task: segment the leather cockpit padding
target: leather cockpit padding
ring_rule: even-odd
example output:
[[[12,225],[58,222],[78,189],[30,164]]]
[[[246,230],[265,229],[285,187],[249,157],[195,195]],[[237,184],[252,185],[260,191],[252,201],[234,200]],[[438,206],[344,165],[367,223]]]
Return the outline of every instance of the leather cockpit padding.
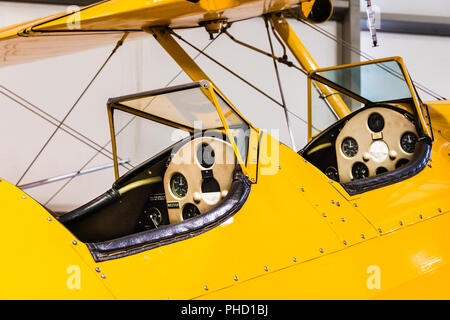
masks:
[[[369,179],[358,180],[345,183],[341,184],[350,195],[354,195],[395,183],[406,179],[418,173],[426,167],[431,155],[431,144],[425,141],[419,141],[416,145],[416,154],[413,160],[406,165],[394,171],[384,173]]]
[[[79,208],[65,214],[57,218],[63,224],[67,226],[72,224],[84,218],[97,212],[101,209],[120,199],[120,195],[119,195],[118,191],[113,188],[109,190],[100,196]]]
[[[115,259],[145,251],[196,236],[213,228],[219,225],[232,216],[240,209],[247,199],[250,192],[251,184],[249,180],[244,176],[240,170],[236,170],[231,187],[227,196],[220,205],[206,213],[173,225],[163,226],[159,228],[146,231],[108,241],[93,243],[86,243],[96,262]]]

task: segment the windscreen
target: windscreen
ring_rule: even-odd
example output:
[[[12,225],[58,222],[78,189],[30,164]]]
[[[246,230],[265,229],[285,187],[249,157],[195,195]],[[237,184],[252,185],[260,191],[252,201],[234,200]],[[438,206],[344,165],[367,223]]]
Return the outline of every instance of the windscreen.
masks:
[[[118,158],[129,160],[133,167],[145,161],[175,143],[190,136],[206,131],[210,134],[216,132],[221,136],[225,133],[225,129],[216,107],[207,95],[207,91],[199,86],[150,96],[138,96],[117,102],[113,112],[114,133]],[[249,126],[229,105],[229,104],[216,93],[217,98],[222,114],[245,165],[248,149]],[[134,110],[142,111],[146,114],[137,115]],[[120,168],[119,175],[125,174],[125,170]],[[129,107],[127,109],[121,108],[121,106]]]
[[[349,67],[320,72],[319,75],[347,90],[371,102],[378,102],[393,101],[411,98],[411,93],[398,62],[393,60],[389,61],[376,63]]]

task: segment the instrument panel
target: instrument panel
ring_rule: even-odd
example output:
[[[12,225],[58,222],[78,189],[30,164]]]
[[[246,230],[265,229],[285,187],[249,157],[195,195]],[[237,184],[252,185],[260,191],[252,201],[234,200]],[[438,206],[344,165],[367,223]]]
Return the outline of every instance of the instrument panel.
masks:
[[[406,116],[400,112],[389,108],[381,107],[374,107],[362,111],[357,114],[346,122],[340,131],[336,139],[335,146],[339,179],[342,183],[364,179],[395,170],[408,163],[414,157],[415,147],[418,140],[418,135],[414,123]],[[336,175],[330,171],[326,175]]]
[[[204,213],[210,210],[219,204],[227,195],[232,183],[233,175],[236,165],[236,158],[232,145],[224,140],[213,137],[199,137],[185,144],[177,151],[172,156],[163,179],[166,200],[169,220],[170,224],[177,223],[194,217]]]

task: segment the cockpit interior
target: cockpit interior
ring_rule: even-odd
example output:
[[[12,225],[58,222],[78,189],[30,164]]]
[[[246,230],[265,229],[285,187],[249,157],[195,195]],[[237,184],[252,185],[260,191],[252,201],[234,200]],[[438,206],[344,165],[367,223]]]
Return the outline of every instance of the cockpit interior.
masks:
[[[215,94],[213,90],[208,91],[208,84],[194,83],[158,91],[148,92],[133,96],[121,97],[110,101],[109,105],[115,153],[132,159],[133,168],[120,175],[110,190],[83,206],[57,218],[79,239],[86,243],[91,243],[98,250],[104,246],[108,252],[114,248],[120,251],[124,248],[134,247],[138,243],[159,243],[165,239],[176,237],[182,238],[222,222],[231,215],[242,205],[249,193],[250,185],[242,170],[245,163],[240,163],[237,159],[246,159],[251,127],[222,99],[220,113],[213,101],[207,94]],[[139,154],[127,147],[129,139],[139,139],[148,134],[146,126],[154,127],[155,123],[165,125],[157,130],[159,141],[166,139],[165,144],[169,145],[162,152],[158,150],[159,144],[151,149],[151,156],[145,155],[145,161],[140,162]],[[191,97],[190,104],[185,101],[187,96]],[[118,165],[115,172],[119,172]]]
[[[421,108],[417,106],[411,91],[397,61],[393,59],[377,63],[318,71],[313,80],[327,85],[336,90],[334,94],[338,94],[350,109],[350,113],[322,130],[317,130],[316,134],[311,140],[299,153],[334,181],[340,182],[350,194],[359,193],[406,178],[424,166],[430,150],[430,139],[424,134],[421,120]],[[422,104],[418,96],[417,103]]]

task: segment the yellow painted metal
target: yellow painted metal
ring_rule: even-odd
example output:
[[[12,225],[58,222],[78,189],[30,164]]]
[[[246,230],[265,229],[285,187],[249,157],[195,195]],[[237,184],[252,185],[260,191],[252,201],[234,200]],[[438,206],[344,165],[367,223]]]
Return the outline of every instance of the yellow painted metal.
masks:
[[[176,41],[170,34],[169,29],[165,28],[151,28],[145,30],[154,35],[155,38],[162,47],[193,81],[197,81],[206,80],[213,84],[213,82],[206,74],[197,64],[185,51]]]
[[[0,227],[0,249],[2,256],[2,262],[0,266],[0,299],[108,299],[114,297],[101,277],[100,273],[95,272],[94,268],[85,262],[93,259],[85,245],[79,242],[74,246],[73,241],[77,240],[64,227],[33,199],[16,187],[4,180],[0,180],[0,197],[2,220]]]
[[[337,70],[345,68],[353,67],[386,62],[389,61],[396,61],[398,64],[402,72],[411,94],[414,104],[415,110],[418,115],[421,127],[423,128],[424,134],[431,138],[431,129],[426,122],[419,99],[413,85],[402,58],[397,56],[389,57],[371,60],[349,64],[340,65],[332,67],[319,68],[314,71],[310,72],[308,75],[309,78],[314,78],[314,75],[321,75],[319,73],[333,70]],[[310,90],[312,86],[308,86],[308,90]],[[355,96],[353,97],[356,99],[358,98]]]
[[[197,27],[207,21],[225,19],[229,22],[237,21],[254,17],[271,12],[276,12],[293,7],[306,0],[276,0],[268,2],[263,0],[201,0],[197,3],[184,0],[167,0],[153,1],[131,0],[111,0],[102,2],[69,13],[63,12],[42,18],[0,29],[0,66],[4,66],[31,61],[103,46],[111,45],[120,39],[124,31],[131,31],[128,41],[143,35],[142,28],[165,26],[174,28]]]
[[[308,51],[296,34],[285,18],[281,15],[273,14],[271,17],[272,24],[277,32],[293,54],[302,67],[308,72],[312,72],[318,69],[318,65]],[[341,119],[350,113],[349,109],[339,95],[336,95],[334,90],[322,84],[317,84],[318,89],[324,98],[334,110]],[[307,125],[310,126],[311,122]]]
[[[389,232],[378,233],[377,216],[369,216],[365,203],[371,203],[371,210],[391,220],[401,219],[413,208],[407,198],[410,193],[409,186],[421,186],[422,173],[397,184],[397,190],[389,200],[381,201],[386,195],[368,192],[348,200],[324,174],[286,146],[279,145],[279,168],[272,174],[264,174],[264,165],[273,161],[270,147],[274,141],[268,134],[262,132],[265,143],[261,143],[258,183],[253,185],[249,198],[239,212],[227,222],[199,236],[123,258],[99,263],[89,262],[91,267],[99,266],[107,276],[107,285],[116,297],[128,299],[157,298],[185,299],[189,298],[210,299],[256,299],[339,298],[363,299],[368,298],[449,298],[450,268],[449,200],[438,193],[433,201],[441,201],[442,212],[438,215],[416,221],[405,220],[404,225]],[[437,187],[446,182],[448,191],[449,179],[445,182],[435,179],[443,173],[439,167],[426,178],[429,183],[420,190],[433,196]],[[375,288],[374,271],[379,270],[380,288]],[[437,140],[433,152],[443,153],[441,142]],[[391,201],[389,208],[382,205]],[[405,197],[405,201],[395,200]]]
[[[437,103],[428,103],[435,137],[429,167],[409,179],[355,196],[349,196],[339,183],[330,181],[323,173],[296,153],[265,133],[260,133],[262,139],[250,138],[252,156],[258,151],[257,183],[252,185],[249,197],[241,209],[226,222],[197,236],[118,259],[96,263],[90,254],[86,245],[74,239],[73,235],[35,201],[6,181],[0,181],[0,201],[3,213],[0,228],[0,244],[4,262],[0,266],[0,298],[102,299],[107,298],[136,299],[163,299],[216,298],[239,299],[350,298],[354,299],[375,298],[429,298],[450,299],[450,200],[448,196],[450,189],[450,101]],[[79,270],[81,277],[79,290],[71,277],[73,270]],[[252,149],[259,139],[261,143],[258,150]],[[191,73],[201,76],[200,72],[193,67]],[[116,5],[122,1],[108,1]]]
[[[2,264],[2,274],[10,274],[2,283],[2,290],[16,290],[14,297],[21,296],[29,283],[20,279],[29,267],[27,261],[40,261],[37,267],[33,264],[33,272],[44,272],[45,289],[25,294],[29,297],[70,296],[61,285],[67,264],[80,264],[87,275],[81,284],[90,290],[80,292],[78,297],[89,298],[112,297],[126,299],[250,298],[281,299],[310,298],[450,298],[449,286],[450,282],[450,200],[447,196],[449,189],[449,142],[439,133],[450,122],[449,105],[430,104],[431,119],[437,119],[432,154],[433,166],[404,181],[349,198],[336,182],[331,183],[325,175],[295,152],[263,132],[259,152],[258,182],[252,185],[250,195],[243,207],[228,221],[198,236],[118,259],[95,263],[84,244],[72,245],[73,236],[56,221],[48,221],[49,214],[31,199],[22,199],[23,192],[4,182],[0,182],[0,196],[6,212],[11,212],[2,223],[3,251],[13,265]],[[374,273],[378,269],[380,277],[380,289],[375,288]],[[279,150],[279,159],[274,157],[274,148]],[[100,268],[101,274],[94,273],[94,268]],[[11,237],[15,237],[15,245],[11,246]]]
[[[279,291],[284,291],[283,298],[292,299],[448,299],[450,294],[449,290],[450,284],[450,250],[448,230],[450,223],[450,215],[446,214],[434,219],[426,221],[390,234],[372,239],[344,250],[302,263],[293,264],[280,272],[275,272],[263,277],[240,283],[232,287],[201,296],[202,299],[280,299]]]
[[[236,142],[230,130],[227,122],[224,116],[219,103],[217,99],[216,94],[214,90],[212,83],[208,88],[208,89],[211,99],[215,106],[220,119],[225,129],[225,132],[229,140],[233,147],[234,152],[244,174],[244,175],[249,176],[246,164],[243,159],[241,154],[238,149]],[[250,177],[254,180],[255,180],[255,177]]]

